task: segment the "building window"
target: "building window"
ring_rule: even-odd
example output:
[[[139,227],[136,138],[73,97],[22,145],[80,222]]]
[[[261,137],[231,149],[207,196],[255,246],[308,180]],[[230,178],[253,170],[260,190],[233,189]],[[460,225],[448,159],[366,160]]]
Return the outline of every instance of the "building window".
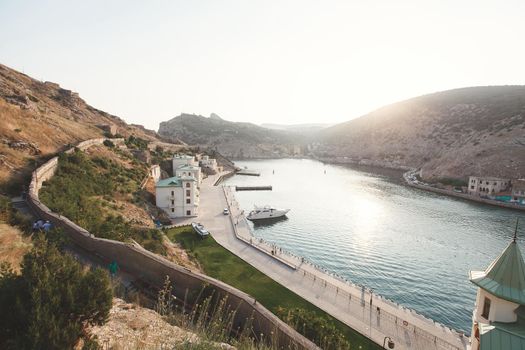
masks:
[[[187,210],[186,213],[187,216],[190,216],[191,214],[191,210]]]
[[[471,186],[472,191],[475,187],[476,186]]]
[[[174,200],[171,200],[171,204],[174,205]]]
[[[486,319],[488,319],[490,311],[491,301],[486,297],[485,296],[484,301],[483,310],[481,316],[485,318]]]
[[[171,196],[174,196],[174,191],[171,191]]]
[[[174,208],[171,208],[171,212],[174,213]]]
[[[186,187],[189,188],[191,186],[189,182],[187,184],[186,182]]]
[[[191,204],[191,199],[189,198],[186,199],[186,204]]]
[[[186,196],[190,196],[191,194],[191,190],[186,190]]]

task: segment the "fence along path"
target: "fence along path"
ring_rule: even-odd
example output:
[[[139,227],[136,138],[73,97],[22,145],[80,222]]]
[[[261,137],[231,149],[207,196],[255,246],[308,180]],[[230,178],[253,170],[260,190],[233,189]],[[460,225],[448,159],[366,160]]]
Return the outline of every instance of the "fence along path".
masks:
[[[205,275],[187,269],[177,265],[156,254],[150,252],[138,245],[111,240],[98,238],[65,217],[53,212],[45,205],[39,201],[39,191],[43,183],[54,175],[58,164],[58,157],[54,157],[33,172],[27,199],[28,204],[37,216],[45,220],[49,220],[57,227],[61,227],[71,240],[86,251],[110,261],[115,260],[123,270],[141,280],[145,280],[157,287],[162,287],[165,277],[169,276],[173,284],[173,292],[177,298],[185,298],[189,291],[199,293],[203,287],[210,287],[220,295],[226,298],[231,310],[235,310],[235,325],[243,326],[250,318],[254,334],[273,335],[271,340],[281,349],[318,349],[316,345],[290,327],[259,303],[254,303],[253,297],[229,285]],[[80,143],[75,147],[83,151],[91,146],[103,144],[106,138],[88,140]],[[124,139],[110,139],[114,143],[122,143]],[[67,153],[74,152],[72,147]]]
[[[253,236],[245,216],[234,196],[234,189],[229,186],[222,186],[230,212],[234,234],[240,240],[258,250],[271,256],[279,262],[288,266],[294,271],[286,277],[287,287],[346,324],[382,346],[385,337],[390,337],[394,340],[396,349],[453,350],[465,350],[469,342],[468,337],[463,334],[425,317],[390,300],[384,298],[361,286],[356,285],[340,276],[329,272],[319,266],[312,264],[305,259],[284,250],[273,244]],[[272,271],[264,271],[271,277]]]

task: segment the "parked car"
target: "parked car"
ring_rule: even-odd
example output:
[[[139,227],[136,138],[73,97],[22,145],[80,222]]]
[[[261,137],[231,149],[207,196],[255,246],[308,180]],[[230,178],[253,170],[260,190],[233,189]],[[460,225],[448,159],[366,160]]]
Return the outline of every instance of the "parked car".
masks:
[[[228,208],[224,208],[223,210],[223,214],[225,215],[229,215],[230,213]]]

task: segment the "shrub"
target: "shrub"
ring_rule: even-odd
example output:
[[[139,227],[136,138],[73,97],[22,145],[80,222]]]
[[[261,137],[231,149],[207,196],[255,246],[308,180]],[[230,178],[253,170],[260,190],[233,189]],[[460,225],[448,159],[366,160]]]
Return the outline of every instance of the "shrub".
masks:
[[[108,316],[112,301],[112,292],[108,273],[100,269],[86,270],[70,256],[61,253],[55,245],[45,240],[41,233],[34,240],[34,248],[24,256],[21,275],[16,275],[5,265],[0,268],[0,339],[0,349],[71,349],[83,335],[86,325],[104,324]]]
[[[111,148],[115,147],[114,143],[112,141],[108,140],[104,140],[103,144],[107,147]]]

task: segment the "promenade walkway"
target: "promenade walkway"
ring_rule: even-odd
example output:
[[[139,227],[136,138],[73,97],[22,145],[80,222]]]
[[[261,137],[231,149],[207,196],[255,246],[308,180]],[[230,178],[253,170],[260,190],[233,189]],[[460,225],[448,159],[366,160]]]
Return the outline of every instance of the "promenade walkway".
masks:
[[[288,253],[273,245],[252,236],[248,223],[235,198],[231,187],[223,186],[213,186],[218,176],[206,178],[201,186],[199,217],[176,222],[181,224],[197,221],[203,223],[218,243],[268,276],[370,339],[382,346],[385,338],[390,337],[395,343],[395,349],[447,350],[466,349],[469,342],[467,337],[373,293],[363,287],[352,284],[313,265],[301,258]],[[223,208],[230,208],[230,215],[222,215]]]

